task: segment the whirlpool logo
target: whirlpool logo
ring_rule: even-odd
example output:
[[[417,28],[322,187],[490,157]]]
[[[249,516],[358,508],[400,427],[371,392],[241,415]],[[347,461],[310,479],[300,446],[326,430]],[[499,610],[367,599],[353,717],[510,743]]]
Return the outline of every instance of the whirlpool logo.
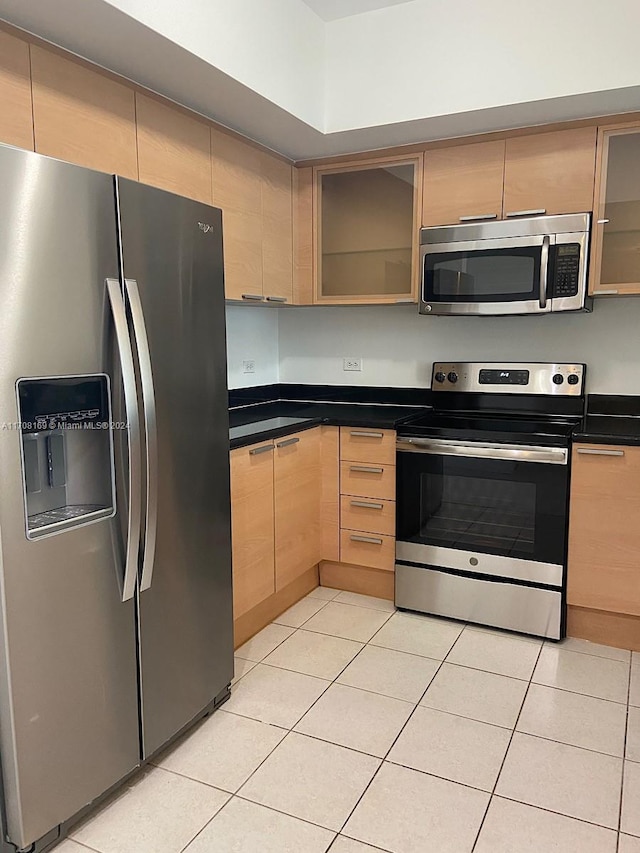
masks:
[[[206,223],[200,222],[198,222],[198,226],[201,231],[206,234],[209,233],[213,233],[214,229],[214,226]]]

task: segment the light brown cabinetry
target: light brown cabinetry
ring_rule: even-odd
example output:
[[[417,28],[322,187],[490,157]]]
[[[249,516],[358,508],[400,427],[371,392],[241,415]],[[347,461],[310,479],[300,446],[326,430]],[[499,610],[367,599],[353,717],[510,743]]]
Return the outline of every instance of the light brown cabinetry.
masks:
[[[324,509],[323,478],[323,441],[332,442],[332,433],[323,434],[324,428],[318,427],[291,435],[231,451],[231,490],[234,608],[234,619],[239,618],[291,584],[318,564],[322,556],[322,520],[330,520],[331,511]],[[334,502],[337,508],[337,482]]]
[[[35,139],[35,150],[40,153],[104,172],[118,174],[131,179],[138,179],[136,140],[136,118],[134,92],[126,86],[75,61],[69,60],[59,54],[36,45],[30,45],[33,98],[33,116]]]
[[[321,438],[320,429],[312,429],[276,440],[274,466],[276,581],[276,589],[281,589],[318,562],[321,557],[321,496],[322,492],[321,469]]]
[[[395,431],[341,427],[340,434],[341,476],[340,480],[341,508],[340,562],[348,564],[393,572],[395,563],[395,503],[396,481],[395,456]]]
[[[467,219],[500,218],[502,213],[505,147],[505,140],[498,140],[429,150],[425,152],[423,206],[422,222],[424,226],[456,224]]]
[[[570,606],[618,614],[640,616],[640,476],[640,447],[578,444],[573,448],[571,486],[568,564],[568,586],[567,599]]]
[[[591,211],[595,171],[596,127],[585,127],[526,136],[516,136],[506,140],[503,214],[505,218],[532,210],[536,213],[557,214]]]
[[[230,460],[232,523],[233,594],[234,619],[240,617],[275,592],[274,511],[274,472],[273,468],[274,446],[271,441],[251,447],[244,447],[231,451]]]
[[[0,142],[31,150],[34,149],[29,47],[27,43],[0,30]]]
[[[424,168],[423,225],[443,225],[475,220],[509,218],[520,216],[592,211],[596,147],[596,127],[583,127],[544,133],[512,136],[507,139],[430,149],[425,152]]]
[[[594,204],[594,216],[590,270],[590,293],[597,295],[640,294],[640,123],[636,122],[600,129],[599,133]]]
[[[213,203],[223,210],[223,220],[225,263],[225,297],[235,300],[291,302],[293,297],[293,236],[292,213],[293,205],[292,166],[287,162],[260,150],[225,132],[212,129]]]
[[[417,244],[422,178],[422,156],[397,160],[381,159],[314,169],[315,204],[314,218],[317,247],[315,301],[321,303],[358,303],[411,301],[415,299],[417,275]]]
[[[262,293],[268,301],[293,302],[293,253],[292,188],[293,168],[291,164],[263,152],[261,156],[262,198],[262,256],[263,276]]]
[[[209,126],[180,109],[138,92],[136,99],[138,155],[140,181],[211,205],[211,159]]]

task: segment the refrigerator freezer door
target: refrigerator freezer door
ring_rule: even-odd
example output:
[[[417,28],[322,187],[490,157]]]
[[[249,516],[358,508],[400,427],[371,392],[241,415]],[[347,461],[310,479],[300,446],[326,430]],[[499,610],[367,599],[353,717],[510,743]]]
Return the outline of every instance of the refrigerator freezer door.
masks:
[[[29,541],[26,536],[19,430],[16,383],[19,378],[111,373],[108,356],[112,329],[104,279],[118,274],[113,178],[30,153],[0,146],[0,421],[0,622],[0,741],[8,836],[12,843],[22,849],[85,806],[127,774],[139,763],[138,707],[134,601],[121,602],[123,559],[119,517],[105,518]]]
[[[228,684],[233,676],[233,647],[230,536],[229,449],[221,214],[218,209],[119,178],[118,187],[124,277],[137,283],[149,347],[154,392],[157,433],[157,493],[152,489],[147,499],[157,502],[157,531],[150,587],[139,592],[139,615],[143,745],[145,757],[152,754],[205,709]],[[144,358],[140,359],[141,385],[144,379]],[[153,417],[147,417],[147,429],[153,432]],[[138,346],[143,346],[144,335],[137,335]]]

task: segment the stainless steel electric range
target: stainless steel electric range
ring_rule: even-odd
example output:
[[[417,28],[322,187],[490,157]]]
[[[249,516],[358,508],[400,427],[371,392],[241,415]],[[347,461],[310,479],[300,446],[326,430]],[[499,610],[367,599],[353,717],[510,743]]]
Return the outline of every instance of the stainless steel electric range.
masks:
[[[439,615],[555,639],[564,637],[570,445],[571,433],[583,414],[585,366],[581,364],[493,363],[435,363],[431,382],[435,410],[397,428],[397,482],[396,607]]]

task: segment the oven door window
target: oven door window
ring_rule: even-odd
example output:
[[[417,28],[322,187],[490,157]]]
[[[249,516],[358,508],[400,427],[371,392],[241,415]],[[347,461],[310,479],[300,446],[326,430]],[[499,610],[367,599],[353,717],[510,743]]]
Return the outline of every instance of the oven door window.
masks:
[[[425,302],[461,303],[483,303],[528,301],[538,299],[540,292],[541,245],[536,246],[508,245],[517,241],[503,240],[499,246],[489,247],[489,241],[479,241],[487,243],[487,248],[464,248],[457,251],[429,251],[424,256],[423,281]]]
[[[407,453],[398,453],[398,540],[422,544],[558,564],[563,563],[565,547],[567,466],[513,461],[475,459]]]

